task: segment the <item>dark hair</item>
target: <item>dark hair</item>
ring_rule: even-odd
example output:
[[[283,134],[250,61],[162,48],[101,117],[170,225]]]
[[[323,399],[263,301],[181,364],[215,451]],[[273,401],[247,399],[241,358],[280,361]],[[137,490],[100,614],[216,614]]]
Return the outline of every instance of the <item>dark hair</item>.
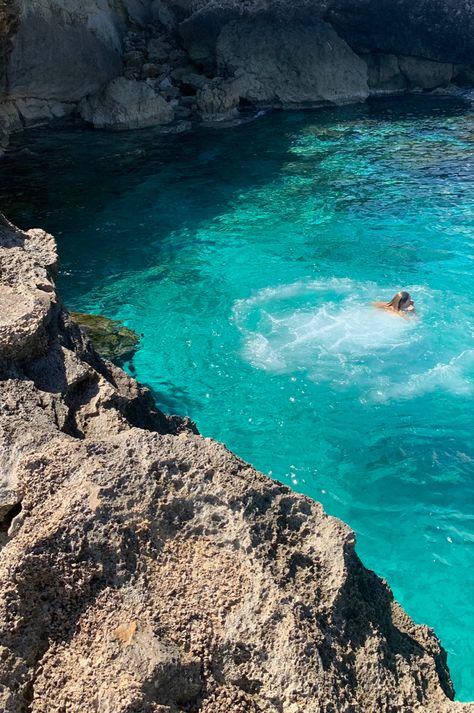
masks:
[[[391,307],[398,311],[400,309],[400,305],[405,304],[410,298],[410,294],[405,291],[400,291],[387,303],[387,307]]]

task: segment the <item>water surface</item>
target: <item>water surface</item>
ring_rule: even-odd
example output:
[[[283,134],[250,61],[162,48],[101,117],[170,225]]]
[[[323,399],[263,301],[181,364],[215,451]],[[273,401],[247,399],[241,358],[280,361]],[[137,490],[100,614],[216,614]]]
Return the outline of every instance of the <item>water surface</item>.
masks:
[[[0,201],[10,217],[23,227],[40,225],[57,235],[61,259],[60,292],[70,309],[106,314],[143,334],[139,351],[129,369],[152,388],[161,408],[195,418],[202,433],[218,439],[263,471],[322,502],[328,512],[345,520],[357,532],[357,549],[365,564],[387,579],[396,597],[415,620],[433,626],[446,649],[458,699],[474,698],[473,459],[473,328],[472,239],[474,232],[474,136],[472,107],[453,100],[415,98],[376,102],[356,108],[267,115],[242,126],[217,130],[200,128],[190,135],[162,136],[155,130],[116,135],[75,128],[31,131],[16,140],[11,155],[1,166]],[[420,319],[403,321],[371,308],[372,300],[388,299],[401,287],[413,293]]]

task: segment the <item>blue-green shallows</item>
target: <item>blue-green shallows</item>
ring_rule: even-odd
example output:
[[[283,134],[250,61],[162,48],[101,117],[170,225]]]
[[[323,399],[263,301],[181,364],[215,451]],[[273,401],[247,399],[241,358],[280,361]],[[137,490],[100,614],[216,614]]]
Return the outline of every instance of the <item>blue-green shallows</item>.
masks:
[[[105,314],[144,335],[130,370],[152,388],[162,409],[192,416],[204,435],[213,436],[266,473],[321,501],[328,512],[345,520],[357,533],[357,549],[365,564],[387,579],[396,597],[415,620],[433,626],[445,647],[459,700],[474,698],[473,463],[472,321],[473,285],[470,245],[474,232],[474,117],[472,108],[457,101],[419,97],[320,112],[272,113],[235,128],[199,129],[190,135],[162,136],[155,130],[114,135],[75,129],[32,131],[16,140],[17,151],[1,166],[1,205],[23,228],[38,224],[57,235],[62,265],[60,291],[70,309]],[[397,289],[408,289],[415,299],[419,320],[405,321],[373,309],[371,301],[390,298]]]

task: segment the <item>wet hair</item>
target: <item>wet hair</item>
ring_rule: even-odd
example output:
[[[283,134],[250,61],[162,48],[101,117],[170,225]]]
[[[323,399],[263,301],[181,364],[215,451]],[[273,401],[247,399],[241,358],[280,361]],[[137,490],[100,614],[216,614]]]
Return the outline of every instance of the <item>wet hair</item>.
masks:
[[[392,299],[388,302],[386,306],[394,309],[398,312],[404,304],[411,299],[409,293],[405,291],[401,291],[396,293]]]

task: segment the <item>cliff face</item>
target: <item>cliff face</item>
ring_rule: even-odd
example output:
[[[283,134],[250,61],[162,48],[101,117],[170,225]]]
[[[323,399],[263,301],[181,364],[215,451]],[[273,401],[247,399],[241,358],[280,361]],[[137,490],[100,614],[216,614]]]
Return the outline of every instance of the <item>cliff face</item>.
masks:
[[[420,0],[415,3],[409,0],[327,0],[325,18],[331,22],[338,33],[358,52],[377,52],[422,58],[439,62],[472,66],[474,62],[474,7],[471,0]]]
[[[0,77],[4,95],[0,105],[0,123],[5,134],[46,120],[76,112],[96,127],[133,128],[196,118],[213,120],[237,116],[239,106],[286,107],[315,106],[362,101],[372,94],[430,89],[455,84],[474,85],[474,10],[471,0],[438,0],[413,3],[409,0],[250,0],[244,3],[231,0],[11,0],[7,3],[0,3]],[[175,130],[189,128],[183,122]]]
[[[10,24],[8,40],[8,57],[4,74],[5,97],[0,112],[6,131],[13,131],[49,119],[62,117],[74,111],[79,100],[86,95],[97,91],[112,78],[121,72],[121,32],[124,22],[120,9],[113,0],[101,2],[94,0],[42,0],[34,2],[30,0],[15,0],[10,12],[14,19]]]
[[[7,87],[7,79],[6,79],[8,64],[11,52],[11,40],[13,36],[17,31],[18,16],[15,6],[5,0],[0,0],[0,96],[6,93]]]
[[[206,713],[271,713],[417,711],[471,711],[470,705],[455,703],[444,653],[431,630],[414,624],[393,599],[386,584],[361,564],[354,551],[354,536],[346,525],[325,515],[320,505],[263,476],[213,441],[197,436],[189,422],[157,412],[147,391],[113,365],[100,359],[63,309],[53,286],[56,255],[54,239],[39,229],[23,233],[2,219],[0,223],[0,623],[0,709],[6,713],[52,713],[66,710],[107,713],[202,711]]]

